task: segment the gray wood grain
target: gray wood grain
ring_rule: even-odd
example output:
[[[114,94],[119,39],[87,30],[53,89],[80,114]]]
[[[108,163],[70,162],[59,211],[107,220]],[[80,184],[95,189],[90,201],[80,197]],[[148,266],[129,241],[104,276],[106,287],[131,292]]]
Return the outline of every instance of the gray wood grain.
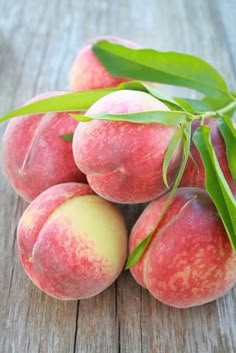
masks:
[[[236,351],[236,292],[235,288],[225,297],[215,302],[191,309],[181,310],[170,308],[156,301],[148,292],[137,285],[127,271],[109,289],[97,297],[78,302],[61,302],[50,298],[42,293],[28,280],[19,263],[15,241],[15,232],[19,218],[27,204],[15,195],[1,173],[0,181],[0,353],[88,353],[92,352],[153,353],[159,352],[172,353],[232,353]],[[175,50],[200,55],[214,65],[224,76],[235,90],[235,65],[236,45],[234,33],[234,21],[236,14],[236,6],[234,0],[222,1],[154,0],[146,2],[140,0],[130,1],[124,0],[110,1],[60,0],[42,1],[20,0],[0,0],[0,115],[23,103],[32,96],[43,91],[68,89],[68,71],[77,51],[85,41],[97,35],[108,34],[118,35],[161,50]],[[130,228],[144,206],[125,207],[122,208]],[[4,123],[0,128],[1,135],[5,127]],[[169,92],[177,93],[172,87]]]
[[[227,1],[217,0],[217,2],[218,6],[215,8],[215,12],[217,16],[219,26],[221,26],[221,31],[223,34],[223,36],[229,57],[230,57],[232,70],[234,74],[234,86],[235,88],[236,66],[236,60],[235,62],[236,54],[236,48],[235,25],[236,2],[232,1]]]

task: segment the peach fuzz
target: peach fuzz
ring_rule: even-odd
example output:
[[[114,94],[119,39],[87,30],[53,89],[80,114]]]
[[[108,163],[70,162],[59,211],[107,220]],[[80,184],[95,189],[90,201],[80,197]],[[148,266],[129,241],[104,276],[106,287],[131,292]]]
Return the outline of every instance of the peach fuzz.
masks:
[[[103,66],[99,61],[94,54],[92,50],[92,44],[87,44],[78,54],[75,60],[72,65],[70,73],[70,87],[72,91],[79,91],[96,89],[103,88],[113,87],[123,82],[129,81],[127,78],[115,77],[110,74]],[[108,40],[113,43],[121,44],[130,48],[140,48],[140,46],[135,43],[131,41],[116,37],[108,36],[104,36],[95,38],[92,42],[94,43],[100,40]]]
[[[72,143],[61,139],[60,135],[74,132],[78,123],[66,113],[52,113],[47,114],[28,115],[16,118],[10,121],[4,134],[2,146],[2,161],[4,173],[12,186],[18,194],[28,201],[32,200],[43,191],[56,184],[66,182],[86,182],[86,177],[75,165],[72,153]],[[38,96],[30,100],[30,102],[55,95],[63,94],[65,92],[50,92]]]
[[[72,300],[91,297],[101,292],[114,282],[122,270],[127,254],[127,234],[123,216],[118,208],[114,205],[94,194],[88,185],[76,183],[67,183],[55,186],[45,191],[32,202],[25,211],[19,223],[17,235],[20,258],[24,268],[31,279],[38,287],[49,295],[59,299]]]
[[[166,192],[166,187],[163,182],[162,175],[162,170],[163,158],[169,143],[177,127],[155,123],[143,124],[102,120],[91,120],[93,121],[79,124],[75,131],[73,142],[73,152],[75,161],[79,169],[87,175],[87,179],[92,189],[98,194],[104,198],[114,202],[123,203],[139,203],[149,201]],[[122,90],[107,95],[98,101],[87,111],[86,115],[88,116],[103,112],[112,113],[119,113],[138,112],[152,110],[169,110],[164,104],[147,93],[135,91]],[[179,167],[181,155],[181,149],[178,149],[170,164],[168,179],[171,185],[176,175],[176,172]]]
[[[217,119],[210,118],[205,120],[205,124],[211,128],[211,138],[214,149],[221,168],[224,175],[234,196],[236,196],[236,183],[233,179],[229,168],[226,153],[226,147],[223,139],[219,130],[218,125]],[[192,140],[191,142],[191,153],[196,164],[198,168],[197,169],[195,165],[191,158],[189,158],[183,177],[181,182],[181,186],[191,186],[205,188],[205,173],[203,164],[199,153]],[[192,135],[196,129],[199,125],[199,121],[195,121],[192,126]]]
[[[232,249],[225,230],[215,207],[205,190],[198,188],[179,188],[167,212],[140,261],[131,268],[131,273],[138,283],[147,288],[154,297],[164,303],[175,307],[184,308],[207,303],[220,297],[227,293],[236,282],[236,255]],[[168,195],[164,196],[150,203],[137,221],[132,230],[130,240],[130,253],[148,233],[154,229],[159,216],[167,199]]]

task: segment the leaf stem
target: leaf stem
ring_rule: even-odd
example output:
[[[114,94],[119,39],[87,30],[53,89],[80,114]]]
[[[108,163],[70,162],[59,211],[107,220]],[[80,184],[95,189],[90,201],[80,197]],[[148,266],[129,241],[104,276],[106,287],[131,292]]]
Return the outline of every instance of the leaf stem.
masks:
[[[173,200],[178,187],[180,183],[187,164],[188,159],[190,151],[191,135],[191,122],[189,122],[184,124],[183,129],[182,141],[183,143],[183,160],[177,175],[172,189],[169,194],[169,195],[160,215],[154,228],[136,247],[131,253],[128,258],[125,267],[127,269],[135,265],[140,259],[144,253],[148,245],[152,239],[165,215],[167,211],[169,206]]]
[[[221,115],[228,113],[231,110],[235,108],[236,108],[236,99],[224,107],[216,111],[216,114],[217,112],[220,116]]]
[[[236,109],[236,99],[230,102],[230,103],[219,109],[215,111],[210,111],[206,112],[203,114],[201,114],[201,117],[205,119],[205,118],[210,117],[215,117],[219,115],[222,116],[224,114],[225,114],[234,109]]]

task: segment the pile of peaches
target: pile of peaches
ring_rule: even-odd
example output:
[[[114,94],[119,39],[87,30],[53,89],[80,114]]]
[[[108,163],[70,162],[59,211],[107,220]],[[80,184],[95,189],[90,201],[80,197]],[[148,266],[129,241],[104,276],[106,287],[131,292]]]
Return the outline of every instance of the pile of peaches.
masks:
[[[182,308],[198,305],[214,300],[229,291],[236,282],[236,256],[232,249],[222,222],[213,203],[205,190],[205,176],[203,164],[196,148],[191,144],[191,154],[179,188],[156,230],[155,226],[165,206],[170,191],[163,181],[163,158],[177,127],[155,123],[141,124],[121,121],[99,120],[78,123],[69,113],[49,113],[17,117],[10,121],[5,132],[2,145],[2,163],[4,172],[10,184],[21,197],[30,202],[18,225],[17,236],[20,259],[29,277],[43,291],[56,298],[66,300],[89,298],[103,291],[117,279],[123,268],[128,256],[147,235],[155,229],[155,233],[140,260],[130,269],[135,280],[159,300],[169,305]],[[70,86],[73,92],[116,86],[129,79],[114,77],[106,71],[93,53],[91,45],[87,45],[77,56],[71,69]],[[126,113],[169,109],[166,105],[147,93],[130,90],[120,90],[108,94],[93,104],[85,115],[101,113]],[[215,119],[208,119],[207,123],[211,128],[212,141],[223,172],[232,191],[236,196],[236,184],[232,179],[227,162],[225,146]],[[124,218],[117,204],[133,204],[150,202],[134,225],[128,240],[128,236]],[[182,150],[180,145],[172,158],[168,171],[168,180],[171,188],[174,182],[182,160]],[[109,39],[135,49],[140,47],[134,43],[116,38]],[[34,97],[32,101],[67,92],[51,92]],[[66,141],[60,136],[73,133],[73,141]],[[197,121],[192,129],[197,129]]]

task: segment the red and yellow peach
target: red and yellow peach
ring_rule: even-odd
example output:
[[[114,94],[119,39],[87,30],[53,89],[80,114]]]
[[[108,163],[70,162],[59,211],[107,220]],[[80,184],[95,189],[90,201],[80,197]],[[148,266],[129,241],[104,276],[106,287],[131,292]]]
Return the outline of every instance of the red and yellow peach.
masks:
[[[72,91],[79,91],[96,89],[113,87],[123,82],[129,81],[127,78],[115,77],[110,74],[99,61],[94,54],[92,50],[92,44],[87,44],[78,54],[72,66],[70,74],[70,87]],[[121,44],[130,48],[138,49],[140,46],[133,42],[128,40],[116,37],[108,36],[104,36],[93,39],[93,44],[99,40],[108,40],[113,43]]]
[[[202,188],[179,188],[164,217],[157,229],[143,256],[139,262],[131,268],[131,272],[138,283],[147,288],[153,296],[164,303],[175,307],[184,308],[204,304],[222,296],[229,291],[236,282],[236,255],[233,251],[223,225],[215,207],[207,193]],[[140,243],[147,234],[154,230],[158,219],[168,198],[168,193],[148,205],[132,229],[130,240],[130,253]]]
[[[19,253],[22,264],[32,281],[41,289],[48,294],[59,299],[69,300],[87,298],[98,294],[110,285],[119,275],[123,267],[127,254],[127,238],[126,229],[123,217],[118,207],[94,194],[87,184],[67,183],[54,186],[41,194],[26,209],[19,223],[17,234]]]
[[[79,124],[75,131],[73,142],[73,152],[75,161],[79,169],[84,172],[91,187],[95,192],[104,198],[114,202],[125,203],[139,203],[149,201],[163,194],[167,189],[163,182],[162,173],[163,158],[172,137],[177,128],[176,126],[168,126],[157,123],[140,124],[136,123],[99,120],[95,120],[88,122]],[[127,90],[122,90],[107,95],[95,103],[88,111],[85,115],[92,116],[99,113],[122,113],[137,112],[155,110],[169,110],[166,106],[158,100],[147,93]],[[168,180],[172,184],[178,170],[181,157],[181,148],[179,148],[172,159],[169,169]]]
[[[16,118],[10,121],[4,135],[2,145],[2,161],[3,169],[8,180],[18,194],[28,201],[32,200],[43,191],[52,186],[60,183],[69,182],[86,182],[86,177],[76,166],[73,158],[71,142],[62,140],[60,136],[64,134],[73,133],[78,124],[76,120],[72,119],[68,113],[50,113],[48,114],[28,115]],[[31,100],[30,102],[55,95],[63,94],[63,92],[53,92],[40,95]]]

